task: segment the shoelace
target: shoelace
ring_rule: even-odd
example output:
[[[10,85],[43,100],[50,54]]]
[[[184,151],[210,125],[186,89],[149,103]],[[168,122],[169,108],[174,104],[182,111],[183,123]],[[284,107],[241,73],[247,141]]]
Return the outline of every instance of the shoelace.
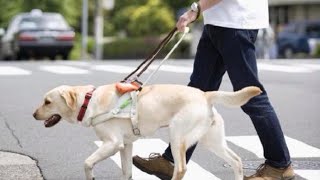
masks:
[[[259,176],[257,177],[261,176],[266,168],[266,164],[264,163],[262,164],[260,164],[256,170],[256,173],[252,176]]]
[[[149,161],[150,160],[156,159],[161,157],[163,156],[159,153],[150,153],[149,157]]]

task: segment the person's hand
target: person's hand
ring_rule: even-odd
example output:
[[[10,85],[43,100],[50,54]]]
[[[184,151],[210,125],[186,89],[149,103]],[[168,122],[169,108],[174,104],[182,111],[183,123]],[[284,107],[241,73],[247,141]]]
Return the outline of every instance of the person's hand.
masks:
[[[178,31],[183,32],[185,28],[186,27],[197,18],[197,13],[193,11],[190,10],[186,12],[182,15],[180,17],[177,23],[176,22],[176,26],[178,30]]]

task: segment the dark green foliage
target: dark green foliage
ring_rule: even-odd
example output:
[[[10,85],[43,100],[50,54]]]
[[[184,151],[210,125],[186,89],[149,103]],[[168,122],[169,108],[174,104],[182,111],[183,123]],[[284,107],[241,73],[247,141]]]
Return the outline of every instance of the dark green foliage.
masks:
[[[110,43],[104,45],[104,53],[103,57],[106,59],[128,59],[128,58],[141,60],[146,58],[146,57],[150,55],[160,42],[161,40],[163,40],[158,37],[150,37],[146,38],[142,37],[135,37],[131,38],[126,38],[120,39]],[[182,41],[181,43],[171,56],[170,58],[187,58],[189,55],[189,49],[190,47],[188,42],[186,41]],[[164,57],[170,50],[177,41],[179,39],[175,39],[170,42],[159,54],[156,58],[164,58]]]
[[[62,0],[64,1],[58,0],[9,0],[11,1],[5,0],[0,0],[1,13],[2,12],[6,12],[0,14],[0,27],[7,27],[8,24],[11,18],[17,14],[21,12],[29,12],[33,9],[39,9],[43,11],[50,12],[58,12],[62,14],[66,19],[71,26],[78,29],[80,25],[81,7],[82,5],[80,0]]]
[[[192,1],[186,0],[178,0],[174,1],[170,0],[115,0],[115,8],[111,11],[104,10],[104,36],[116,36],[120,34],[122,38],[115,37],[115,39],[120,39],[104,46],[105,57],[127,58],[130,56],[133,58],[143,58],[152,51],[160,40],[159,39],[160,35],[166,34],[168,32],[175,26],[175,17],[179,9],[189,6]],[[72,57],[79,58],[81,37],[79,35],[81,31],[82,0],[0,0],[1,13],[0,14],[0,28],[6,28],[12,17],[22,12],[29,12],[33,9],[39,9],[46,12],[58,12],[62,14],[68,22],[76,31],[78,35],[77,35],[76,43]],[[94,48],[94,43],[92,39],[93,34],[94,22],[95,0],[88,0],[89,10],[89,36],[90,42],[88,42],[89,52],[92,52]],[[175,53],[185,56],[184,50],[180,49]],[[189,48],[182,44],[181,47]]]
[[[176,13],[180,9],[190,5],[191,1],[181,0],[174,1],[170,0],[115,0],[115,9],[109,12],[104,11],[105,17],[105,33],[108,35],[113,35],[117,32],[124,31],[133,36],[148,35],[155,35],[166,32],[166,31],[174,26]],[[1,12],[6,12],[0,14],[0,27],[7,27],[9,22],[12,17],[20,12],[28,12],[34,9],[41,9],[42,11],[55,12],[61,13],[66,19],[70,25],[78,31],[80,31],[81,23],[81,14],[82,0],[0,0]],[[91,35],[93,31],[94,0],[89,0],[89,31]]]

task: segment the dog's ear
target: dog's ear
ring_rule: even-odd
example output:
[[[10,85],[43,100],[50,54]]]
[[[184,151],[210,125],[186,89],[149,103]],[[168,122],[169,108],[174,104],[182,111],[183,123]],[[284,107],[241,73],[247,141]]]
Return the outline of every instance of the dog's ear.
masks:
[[[60,93],[61,95],[64,99],[67,105],[70,109],[74,110],[76,109],[77,99],[76,92],[70,87],[68,88],[64,88]]]

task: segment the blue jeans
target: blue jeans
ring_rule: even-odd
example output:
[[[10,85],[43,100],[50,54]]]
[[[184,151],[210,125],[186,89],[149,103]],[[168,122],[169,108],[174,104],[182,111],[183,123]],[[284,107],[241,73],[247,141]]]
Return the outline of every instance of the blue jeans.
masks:
[[[245,30],[220,27],[209,25],[205,25],[203,31],[202,36],[199,42],[195,59],[193,71],[188,86],[196,87],[204,91],[211,91],[218,90],[225,72],[227,72],[233,86],[234,92],[248,86],[258,86],[263,92],[262,94],[253,98],[246,104],[241,107],[244,112],[249,115],[253,123],[262,144],[264,150],[264,154],[267,164],[277,168],[286,167],[291,163],[289,153],[280,124],[277,116],[268,98],[267,93],[263,86],[259,81],[258,76],[254,42],[257,36],[258,30]],[[163,157],[173,162],[170,146],[165,150]],[[188,162],[196,146],[196,144],[187,150],[186,155],[187,162]]]

